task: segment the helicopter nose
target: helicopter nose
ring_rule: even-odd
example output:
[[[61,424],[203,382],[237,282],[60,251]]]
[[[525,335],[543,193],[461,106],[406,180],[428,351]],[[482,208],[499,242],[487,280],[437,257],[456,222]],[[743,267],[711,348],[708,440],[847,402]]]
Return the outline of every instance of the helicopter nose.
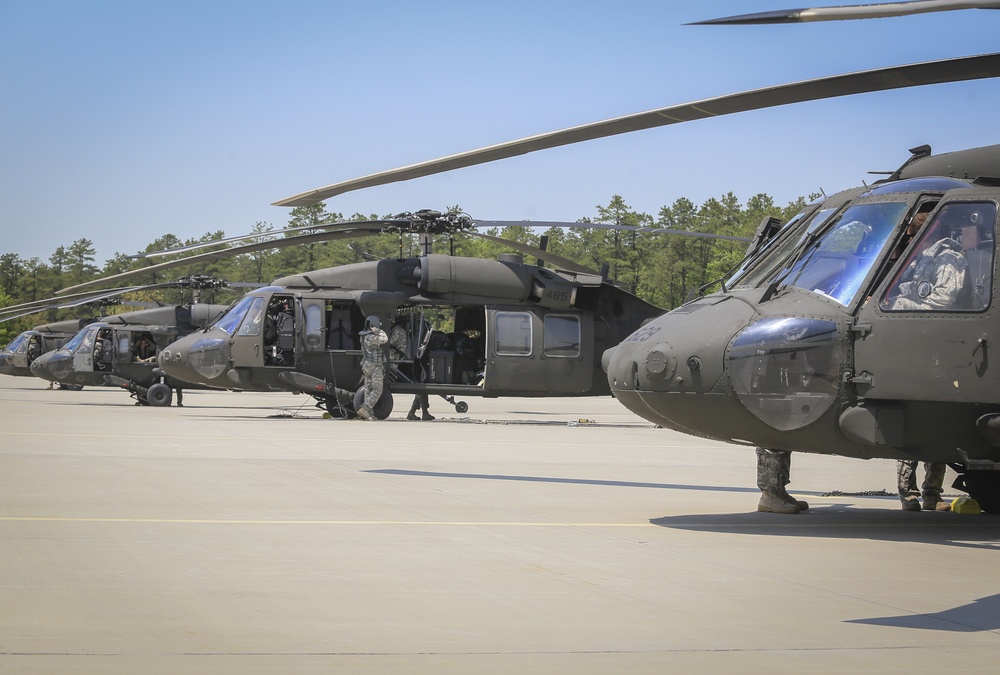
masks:
[[[725,355],[730,339],[754,317],[753,308],[742,302],[728,302],[729,298],[710,297],[676,309],[648,323],[601,357],[613,393],[625,406],[637,414],[662,426],[690,433],[694,424],[690,416],[693,407],[699,415],[713,415],[713,404],[727,405],[732,402],[725,380]]]
[[[175,342],[162,350],[158,356],[158,366],[169,376],[187,382],[203,384],[219,384],[218,379],[223,376],[229,367],[229,345],[228,334],[217,335],[210,332],[190,335]]]
[[[57,352],[50,352],[40,356],[33,361],[30,366],[30,370],[34,376],[53,382],[58,382],[69,375],[72,367],[72,359],[70,355],[64,354]]]

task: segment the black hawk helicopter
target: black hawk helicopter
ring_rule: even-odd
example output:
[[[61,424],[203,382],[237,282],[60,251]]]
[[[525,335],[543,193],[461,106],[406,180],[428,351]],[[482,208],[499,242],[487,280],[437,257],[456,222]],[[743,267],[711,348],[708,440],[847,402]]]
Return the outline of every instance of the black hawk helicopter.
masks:
[[[1000,389],[988,355],[1000,329],[994,305],[996,219],[1000,201],[1000,145],[938,155],[919,147],[902,167],[876,184],[845,191],[811,205],[786,224],[764,221],[740,268],[720,281],[720,290],[687,303],[643,325],[602,357],[612,392],[627,408],[664,427],[737,444],[864,458],[876,457],[948,462],[961,474],[957,486],[971,493],[987,511],[1000,511]],[[1000,54],[988,54],[853,73],[714,98],[538,135],[333,184],[275,202],[289,207],[314,203],[348,191],[400,181],[564,145],[652,127],[799,102],[867,92],[1000,76]],[[935,283],[928,251],[936,246],[953,260],[948,305]],[[918,213],[928,218],[922,230],[906,232]],[[997,3],[938,3],[952,9]]]
[[[45,353],[59,348],[82,328],[97,319],[75,319],[39,325],[18,335],[0,351],[0,374],[23,377],[34,377],[30,369],[31,363],[40,356]]]
[[[278,278],[272,285],[246,294],[212,325],[179,340],[160,351],[159,366],[170,377],[207,386],[243,390],[284,390],[312,394],[333,416],[354,416],[363,398],[359,334],[368,316],[377,316],[390,337],[388,383],[373,412],[382,420],[392,412],[394,394],[441,395],[462,414],[469,406],[457,396],[585,396],[611,393],[600,364],[601,353],[662,311],[609,281],[606,274],[589,270],[552,253],[470,230],[475,226],[511,225],[494,221],[475,221],[463,214],[423,211],[376,221],[327,224],[323,232],[250,244],[167,262],[104,279],[104,283],[247,251],[384,232],[450,236],[459,232],[504,243],[524,254],[533,255],[562,269],[526,263],[520,253],[489,260],[431,253],[420,256],[357,263]],[[174,254],[206,246],[202,244],[154,254]],[[557,223],[564,226],[590,227],[599,225],[584,223]]]
[[[98,293],[83,293],[57,299],[51,298],[0,308],[0,323],[14,320],[51,310],[80,308],[97,309],[100,313],[100,317],[68,319],[39,325],[21,333],[0,351],[0,373],[22,377],[36,377],[29,368],[36,358],[48,352],[59,348],[85,326],[100,320],[109,308],[126,304],[130,306],[154,306],[151,302],[125,302],[119,297],[133,288],[108,290]],[[79,389],[79,386],[62,384],[62,388]]]
[[[86,325],[60,347],[37,357],[30,365],[31,375],[77,389],[86,386],[116,386],[128,390],[140,405],[170,406],[176,391],[178,406],[181,402],[182,388],[191,388],[190,384],[172,378],[157,367],[156,356],[159,350],[182,336],[208,325],[227,309],[225,305],[201,303],[198,293],[207,288],[224,288],[228,283],[213,278],[194,276],[171,282],[115,290],[114,295],[142,290],[180,287],[192,289],[196,296],[190,304],[160,306],[112,315]]]

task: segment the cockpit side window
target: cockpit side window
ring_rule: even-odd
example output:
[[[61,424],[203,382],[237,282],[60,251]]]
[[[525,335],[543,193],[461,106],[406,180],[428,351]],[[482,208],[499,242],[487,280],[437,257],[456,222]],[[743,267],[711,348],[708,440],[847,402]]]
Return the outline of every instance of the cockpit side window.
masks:
[[[997,208],[993,202],[951,202],[944,206],[918,236],[918,241],[901,265],[880,302],[880,307],[887,311],[907,312],[922,311],[947,312],[979,312],[985,310],[991,302],[994,252],[994,237]]]
[[[233,335],[253,301],[255,300],[255,296],[244,296],[213,325],[231,335]]]
[[[254,336],[260,334],[265,297],[254,297],[245,318],[239,328],[239,335],[249,335]]]

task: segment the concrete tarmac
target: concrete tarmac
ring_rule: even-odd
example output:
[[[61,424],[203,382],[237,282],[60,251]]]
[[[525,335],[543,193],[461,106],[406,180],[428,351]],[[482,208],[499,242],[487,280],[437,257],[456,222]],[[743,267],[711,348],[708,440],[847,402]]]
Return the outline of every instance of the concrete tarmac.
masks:
[[[978,673],[995,670],[1000,649],[1000,517],[901,511],[897,497],[863,494],[894,489],[895,463],[802,455],[793,457],[791,492],[811,504],[809,512],[791,516],[757,513],[753,450],[662,431],[634,416],[612,399],[468,399],[471,411],[461,416],[439,398],[431,399],[434,422],[406,422],[407,397],[397,397],[395,413],[384,422],[330,420],[306,396],[190,391],[182,408],[137,407],[117,389],[48,390],[41,381],[1,377],[0,399],[0,673],[575,673],[754,672],[785,673],[901,672]]]

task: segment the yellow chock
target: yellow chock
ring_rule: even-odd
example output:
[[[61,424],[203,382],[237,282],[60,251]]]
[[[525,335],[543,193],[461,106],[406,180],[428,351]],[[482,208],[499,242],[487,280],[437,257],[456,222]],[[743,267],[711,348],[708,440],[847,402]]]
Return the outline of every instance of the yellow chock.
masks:
[[[330,413],[328,412],[324,412],[322,415],[322,419],[329,419],[332,417]]]
[[[955,498],[951,503],[951,511],[955,513],[966,514],[978,514],[982,513],[981,507],[975,499],[966,496]]]

